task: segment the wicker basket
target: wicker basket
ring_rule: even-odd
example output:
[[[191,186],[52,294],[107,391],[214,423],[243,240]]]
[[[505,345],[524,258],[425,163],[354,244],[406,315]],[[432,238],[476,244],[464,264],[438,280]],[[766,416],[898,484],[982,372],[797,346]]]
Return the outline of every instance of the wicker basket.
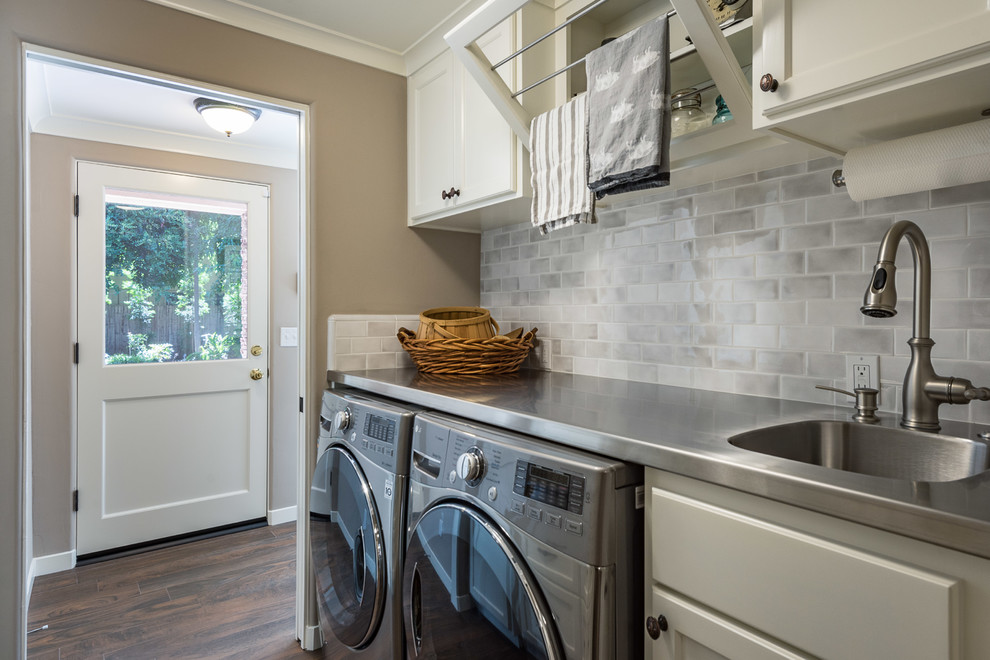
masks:
[[[419,370],[425,373],[452,374],[503,374],[517,371],[534,345],[536,328],[522,335],[521,329],[506,336],[497,336],[486,339],[455,338],[451,339],[417,339],[412,331],[401,327],[397,336],[403,348],[407,351]]]
[[[491,318],[489,310],[479,307],[444,307],[426,310],[420,314],[420,323],[416,333],[416,339],[454,339],[458,338],[475,339],[488,339],[499,335],[499,325]]]

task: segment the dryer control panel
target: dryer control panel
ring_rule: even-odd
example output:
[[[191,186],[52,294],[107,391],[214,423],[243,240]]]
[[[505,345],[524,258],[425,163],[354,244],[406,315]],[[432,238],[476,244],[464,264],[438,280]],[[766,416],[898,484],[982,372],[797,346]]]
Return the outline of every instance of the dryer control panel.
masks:
[[[538,439],[434,413],[420,413],[416,418],[412,443],[411,487],[418,492],[421,484],[429,487],[429,498],[452,497],[466,499],[542,541],[590,563],[604,562],[609,552],[606,547],[612,540],[616,505],[621,491],[643,476],[640,468]]]

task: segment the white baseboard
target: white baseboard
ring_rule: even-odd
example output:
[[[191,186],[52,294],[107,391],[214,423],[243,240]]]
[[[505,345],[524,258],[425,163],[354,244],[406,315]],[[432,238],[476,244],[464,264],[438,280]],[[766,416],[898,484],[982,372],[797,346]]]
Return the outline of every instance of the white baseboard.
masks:
[[[74,550],[64,552],[40,557],[36,557],[32,559],[30,567],[30,582],[33,584],[34,577],[55,573],[75,567],[76,561],[76,554]]]
[[[275,510],[269,510],[267,515],[268,525],[276,525],[296,521],[297,519],[297,506],[296,505]]]

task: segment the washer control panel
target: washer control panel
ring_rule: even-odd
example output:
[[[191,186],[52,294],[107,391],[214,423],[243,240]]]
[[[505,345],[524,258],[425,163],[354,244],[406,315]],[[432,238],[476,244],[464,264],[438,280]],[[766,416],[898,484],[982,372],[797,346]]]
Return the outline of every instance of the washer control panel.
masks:
[[[326,390],[323,396],[321,415],[321,445],[342,440],[354,451],[364,454],[382,467],[398,474],[406,474],[408,470],[409,440],[412,429],[414,412],[394,405],[387,401],[375,399],[363,394]]]

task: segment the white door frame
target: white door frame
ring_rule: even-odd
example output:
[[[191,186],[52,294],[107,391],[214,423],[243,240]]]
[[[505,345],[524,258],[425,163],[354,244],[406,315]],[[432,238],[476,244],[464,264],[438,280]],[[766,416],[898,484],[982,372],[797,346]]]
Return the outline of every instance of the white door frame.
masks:
[[[309,105],[222,86],[22,42],[20,56],[21,97],[20,116],[22,146],[29,144],[31,135],[24,81],[28,52],[46,54],[85,66],[118,71],[165,83],[222,95],[232,95],[253,102],[275,106],[297,113],[299,118],[298,145],[298,238],[298,391],[301,409],[297,426],[297,556],[303,560],[297,563],[297,576],[311,572],[305,540],[309,472],[314,443],[307,439],[316,437],[316,424],[310,411],[319,409],[319,393],[315,401],[309,400],[309,365],[311,361],[312,343],[309,336],[311,299],[310,279],[312,215],[311,154],[311,109]],[[25,516],[31,513],[28,469],[31,441],[30,415],[32,411],[30,346],[30,315],[32,292],[30,286],[30,212],[31,186],[29,148],[23,146],[20,151],[19,170],[21,174],[22,214],[21,220],[23,261],[21,265],[23,312],[22,324],[23,334],[23,441],[22,490],[24,501],[21,511]],[[305,625],[316,599],[305,579],[296,579],[296,633],[306,649],[314,649],[313,630]],[[23,639],[26,634],[27,606],[31,591],[31,557],[25,557],[23,592],[24,608],[17,626]],[[23,530],[13,530],[21,537],[20,546],[25,550],[31,546],[23,536],[31,531],[30,521],[25,519]]]

